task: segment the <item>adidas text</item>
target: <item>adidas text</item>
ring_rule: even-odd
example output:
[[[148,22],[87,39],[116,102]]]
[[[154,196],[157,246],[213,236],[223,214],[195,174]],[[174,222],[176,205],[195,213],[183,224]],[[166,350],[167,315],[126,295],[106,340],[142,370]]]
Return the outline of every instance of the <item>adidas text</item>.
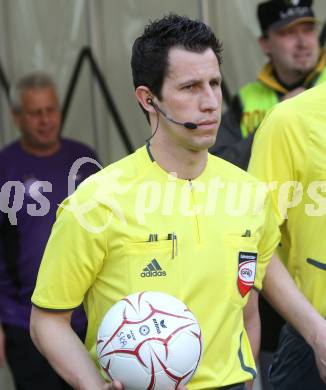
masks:
[[[141,277],[149,277],[166,276],[166,272],[162,270],[163,271],[158,270],[160,271],[144,271],[141,273]]]

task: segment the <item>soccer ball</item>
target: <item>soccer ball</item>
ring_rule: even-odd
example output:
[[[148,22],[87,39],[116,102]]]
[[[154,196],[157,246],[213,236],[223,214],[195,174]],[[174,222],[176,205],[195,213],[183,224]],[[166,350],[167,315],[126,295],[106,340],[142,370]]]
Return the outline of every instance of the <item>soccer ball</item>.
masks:
[[[176,388],[180,384],[186,384],[194,374],[198,366],[203,351],[201,330],[195,317],[183,303],[171,295],[159,292],[143,292],[129,295],[112,306],[103,319],[98,331],[97,346],[97,354],[101,366],[111,381],[118,380],[123,384],[125,389],[140,390],[148,389],[153,390],[163,390]]]

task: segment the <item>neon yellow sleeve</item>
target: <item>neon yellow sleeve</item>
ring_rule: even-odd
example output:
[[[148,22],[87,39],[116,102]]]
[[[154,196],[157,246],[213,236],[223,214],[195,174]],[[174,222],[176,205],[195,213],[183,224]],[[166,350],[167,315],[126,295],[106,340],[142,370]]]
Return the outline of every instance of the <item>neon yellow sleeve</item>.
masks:
[[[264,214],[265,218],[264,230],[263,230],[261,238],[258,244],[258,248],[259,258],[257,270],[256,274],[255,285],[256,289],[261,290],[264,276],[271,257],[278,245],[280,240],[281,235],[276,216],[273,210],[272,204],[272,200],[270,194],[267,194],[265,205],[265,210]]]
[[[255,136],[252,153],[248,169],[248,172],[270,185],[273,203],[273,208],[276,214],[280,226],[286,217],[287,206],[292,202],[295,203],[295,197],[299,195],[300,185],[299,183],[304,174],[305,166],[308,162],[307,147],[309,140],[306,132],[300,131],[300,119],[291,105],[289,100],[278,105],[267,114]]]
[[[103,260],[106,256],[108,231],[105,227],[110,217],[110,211],[102,205],[95,202],[87,204],[89,211],[84,210],[71,201],[78,197],[78,189],[76,194],[69,198],[61,205],[44,254],[40,268],[35,289],[31,300],[36,306],[51,309],[73,309],[82,303],[85,294],[103,265]]]

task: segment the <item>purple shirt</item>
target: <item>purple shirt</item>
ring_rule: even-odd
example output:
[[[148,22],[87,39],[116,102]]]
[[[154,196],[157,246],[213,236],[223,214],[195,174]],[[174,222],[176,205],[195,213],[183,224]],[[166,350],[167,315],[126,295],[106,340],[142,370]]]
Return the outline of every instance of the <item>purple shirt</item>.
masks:
[[[0,320],[5,324],[17,326],[28,329],[31,307],[31,298],[36,282],[37,274],[46,244],[49,237],[59,203],[68,196],[68,177],[70,169],[76,160],[82,157],[87,157],[98,161],[97,157],[93,151],[85,145],[75,141],[63,139],[59,151],[49,157],[39,157],[29,154],[22,149],[19,142],[14,142],[3,149],[0,153],[0,293]],[[84,179],[99,170],[98,166],[90,162],[84,162],[74,176],[75,188]],[[72,325],[79,334],[84,332],[86,324],[86,319],[83,311],[80,307],[73,315]],[[7,183],[12,180],[16,183]]]

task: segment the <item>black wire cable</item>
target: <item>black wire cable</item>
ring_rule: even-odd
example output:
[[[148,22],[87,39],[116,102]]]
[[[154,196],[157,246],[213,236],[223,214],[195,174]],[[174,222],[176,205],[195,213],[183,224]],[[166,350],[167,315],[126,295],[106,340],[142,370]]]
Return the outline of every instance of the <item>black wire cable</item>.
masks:
[[[159,113],[157,109],[155,109],[157,108],[153,106],[156,112],[157,118],[157,122],[156,127],[153,133],[150,137],[146,139],[146,143],[148,143],[149,144],[151,139],[154,137],[158,129],[159,123]]]

